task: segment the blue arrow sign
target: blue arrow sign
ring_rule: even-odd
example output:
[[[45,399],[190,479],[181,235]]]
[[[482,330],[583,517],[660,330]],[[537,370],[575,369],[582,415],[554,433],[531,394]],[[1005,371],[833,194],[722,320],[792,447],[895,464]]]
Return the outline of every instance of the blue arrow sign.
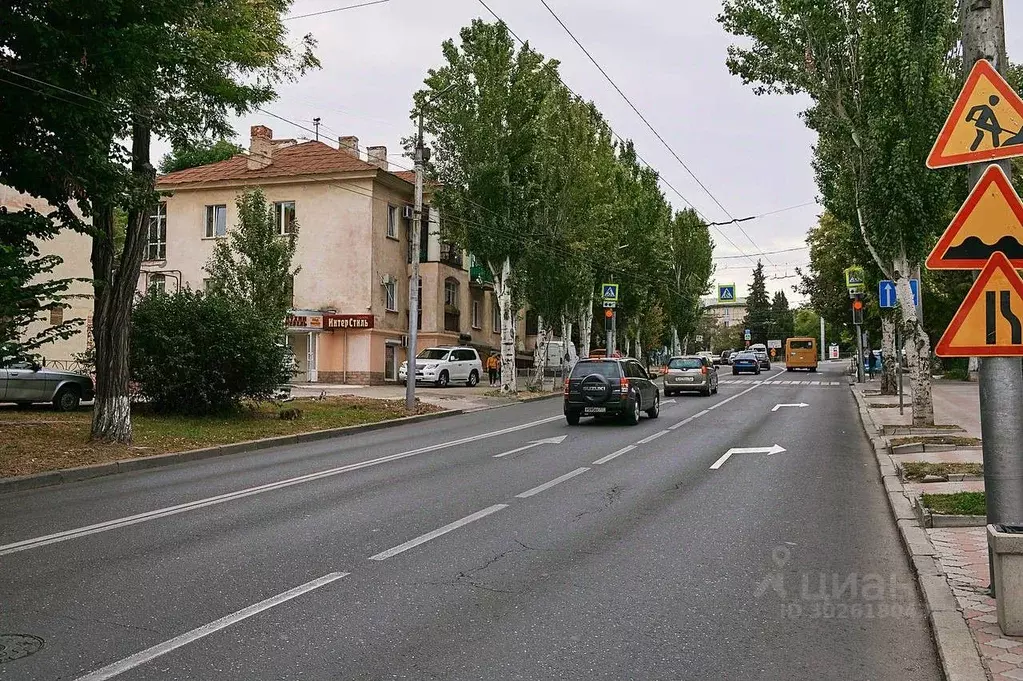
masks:
[[[893,281],[889,280],[881,280],[879,283],[879,304],[881,308],[891,308],[896,307],[898,302],[897,297],[896,287]],[[910,285],[914,307],[919,307],[919,280],[915,279],[910,279]]]

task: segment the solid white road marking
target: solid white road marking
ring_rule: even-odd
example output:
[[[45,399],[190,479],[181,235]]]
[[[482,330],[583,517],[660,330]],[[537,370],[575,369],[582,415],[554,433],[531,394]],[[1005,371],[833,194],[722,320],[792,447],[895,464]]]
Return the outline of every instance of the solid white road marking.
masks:
[[[369,560],[382,561],[422,544],[482,518],[508,507],[508,504],[496,504],[460,519],[449,524],[370,557]]]
[[[593,462],[593,465],[600,465],[612,460],[632,450],[636,449],[636,445],[629,445],[601,458]]]
[[[714,470],[719,469],[733,454],[754,453],[764,453],[769,456],[776,453],[788,451],[776,444],[770,447],[734,448],[730,449],[715,462],[709,469]]]
[[[523,499],[533,496],[565,481],[590,470],[588,467],[581,467],[536,487],[514,496]]]
[[[676,399],[672,398],[673,399],[663,400],[659,403],[662,405],[668,404],[672,404],[676,403]]]
[[[645,444],[654,440],[668,433],[668,430],[662,430],[638,441],[637,440],[637,445],[641,444]]]
[[[493,458],[501,458],[516,453],[544,444],[560,444],[568,437],[565,435],[561,436],[543,439],[534,441],[528,444],[499,454],[493,455]]]
[[[771,411],[774,412],[778,411],[780,408],[789,407],[801,408],[810,406],[806,403],[783,403],[781,404],[777,404],[773,407]]]
[[[142,651],[81,677],[76,681],[103,681],[112,678],[170,652],[271,608],[347,576],[351,573],[333,572],[250,606]]]
[[[564,416],[555,416],[491,432],[419,448],[412,450],[271,483],[121,518],[0,546],[0,556],[36,548],[43,546],[182,513],[308,482],[421,454],[490,438],[560,420]]]

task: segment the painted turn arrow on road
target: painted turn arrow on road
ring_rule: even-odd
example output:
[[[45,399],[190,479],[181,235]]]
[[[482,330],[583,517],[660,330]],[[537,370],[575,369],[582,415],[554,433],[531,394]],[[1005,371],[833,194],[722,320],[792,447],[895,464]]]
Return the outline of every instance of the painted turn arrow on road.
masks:
[[[499,454],[493,455],[493,458],[500,458],[523,451],[527,450],[540,445],[547,444],[560,444],[568,437],[564,435],[534,441],[529,444],[504,452]]]
[[[787,451],[788,450],[776,444],[770,447],[734,448],[730,449],[715,462],[709,469],[714,470],[721,468],[728,459],[734,454],[765,454],[770,455]]]
[[[771,411],[775,412],[784,407],[790,407],[801,408],[810,406],[806,403],[784,403],[782,404],[777,404],[773,407]]]

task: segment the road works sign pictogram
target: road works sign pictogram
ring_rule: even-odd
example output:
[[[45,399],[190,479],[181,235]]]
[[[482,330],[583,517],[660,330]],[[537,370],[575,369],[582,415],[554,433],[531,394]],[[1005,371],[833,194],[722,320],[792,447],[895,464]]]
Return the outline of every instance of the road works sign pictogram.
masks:
[[[994,253],[976,280],[935,349],[936,355],[944,357],[998,356],[1023,356],[1023,280],[1013,267],[1008,258],[1001,253]]]
[[[966,164],[986,162],[1023,155],[1023,100],[986,59],[976,62],[926,161],[927,167],[933,169]]]
[[[1003,252],[1015,268],[1023,268],[1023,203],[999,165],[991,165],[987,169],[926,260],[926,267],[930,269],[982,269],[994,252]]]

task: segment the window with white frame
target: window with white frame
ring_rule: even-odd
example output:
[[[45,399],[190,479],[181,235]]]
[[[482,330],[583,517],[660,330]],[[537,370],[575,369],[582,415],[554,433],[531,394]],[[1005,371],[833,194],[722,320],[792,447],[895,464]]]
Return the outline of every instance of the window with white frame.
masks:
[[[205,208],[205,227],[204,236],[207,238],[214,238],[226,236],[226,219],[227,205],[207,205]]]
[[[449,278],[445,280],[445,305],[457,308],[459,303],[458,299],[459,295],[459,284],[456,279]]]
[[[156,273],[149,276],[149,290],[152,292],[164,293],[166,290],[166,276],[160,273]]]
[[[392,205],[388,205],[387,210],[387,229],[386,236],[390,238],[397,239],[398,237],[398,208]]]
[[[162,260],[166,258],[166,202],[159,202],[157,206],[149,217],[147,233],[147,241],[145,251],[145,260]]]
[[[385,309],[388,311],[397,311],[397,293],[396,282],[394,278],[389,277],[384,284],[385,294]]]
[[[481,301],[475,299],[472,301],[471,318],[472,327],[476,329],[481,328],[482,322],[481,305]]]
[[[274,202],[275,218],[277,233],[281,235],[293,234],[296,222],[296,210],[294,201]]]

